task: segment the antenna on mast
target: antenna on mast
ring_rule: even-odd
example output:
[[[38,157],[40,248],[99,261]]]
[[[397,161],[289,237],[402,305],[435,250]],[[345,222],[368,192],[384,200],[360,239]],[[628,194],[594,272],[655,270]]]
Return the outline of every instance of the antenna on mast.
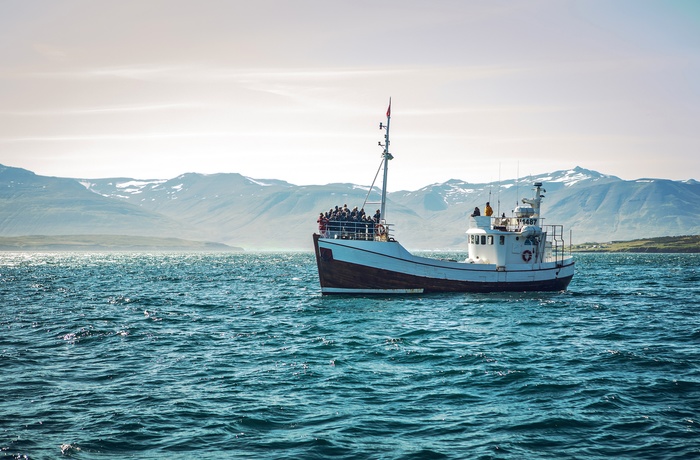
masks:
[[[388,170],[388,161],[394,158],[389,151],[390,142],[389,133],[391,114],[391,99],[390,97],[388,108],[386,114],[387,120],[385,126],[380,121],[379,129],[385,129],[384,144],[380,141],[378,146],[384,147],[383,154],[383,168],[384,172],[383,175],[382,192],[380,214],[381,212],[381,219],[386,220],[385,208],[386,206],[386,198]]]

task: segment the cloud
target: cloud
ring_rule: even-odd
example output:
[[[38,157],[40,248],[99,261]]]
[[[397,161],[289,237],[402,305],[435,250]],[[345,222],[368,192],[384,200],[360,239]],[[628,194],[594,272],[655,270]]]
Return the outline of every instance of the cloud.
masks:
[[[58,71],[37,71],[26,74],[25,77],[47,79],[111,79],[150,80],[159,79],[170,76],[171,78],[182,73],[187,67],[172,65],[124,65],[122,66],[87,68],[77,68],[72,70]]]
[[[157,132],[122,134],[65,135],[57,136],[29,136],[0,138],[0,143],[48,142],[104,141],[126,141],[159,140],[194,138],[288,138],[306,139],[315,138],[326,138],[335,139],[353,137],[363,137],[351,133],[303,131],[270,131],[220,132],[215,131],[185,132]]]
[[[165,103],[161,104],[157,104],[126,106],[114,106],[50,109],[7,111],[0,111],[0,115],[11,116],[24,116],[28,117],[37,116],[69,116],[73,115],[77,116],[84,115],[129,113],[180,110],[188,110],[209,107],[209,105],[198,103]]]
[[[63,48],[51,44],[45,43],[35,43],[32,47],[38,54],[42,56],[47,57],[52,60],[64,60],[68,56],[68,52]]]

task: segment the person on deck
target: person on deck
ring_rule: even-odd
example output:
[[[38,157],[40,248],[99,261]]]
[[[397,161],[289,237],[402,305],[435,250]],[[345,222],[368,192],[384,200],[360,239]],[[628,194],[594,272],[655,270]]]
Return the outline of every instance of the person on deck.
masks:
[[[493,212],[493,210],[491,207],[489,202],[486,203],[485,211],[485,215],[488,216],[492,216]]]
[[[471,217],[481,216],[479,207],[475,207],[473,213],[472,212]]]
[[[319,233],[322,237],[326,237],[326,229],[328,222],[328,220],[324,214],[325,213],[320,213],[320,215],[318,219],[317,220],[318,225]]]

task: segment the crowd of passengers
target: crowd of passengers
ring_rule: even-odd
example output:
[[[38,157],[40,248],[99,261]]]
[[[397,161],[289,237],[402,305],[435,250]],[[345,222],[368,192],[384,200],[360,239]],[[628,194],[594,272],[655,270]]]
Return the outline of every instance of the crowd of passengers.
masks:
[[[359,210],[356,205],[351,211],[346,204],[342,206],[336,206],[325,213],[321,212],[317,221],[319,230],[319,233],[322,237],[333,238],[373,240],[376,233],[383,234],[385,230],[384,226],[380,224],[381,216],[380,210],[377,210],[373,216],[366,214],[364,208]]]

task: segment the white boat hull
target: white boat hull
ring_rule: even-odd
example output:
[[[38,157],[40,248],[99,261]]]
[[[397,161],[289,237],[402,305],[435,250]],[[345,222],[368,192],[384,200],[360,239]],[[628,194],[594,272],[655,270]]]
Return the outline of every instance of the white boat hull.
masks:
[[[448,292],[488,292],[557,291],[566,289],[574,274],[574,263],[571,257],[554,262],[544,262],[513,264],[503,266],[442,260],[412,255],[396,241],[367,241],[323,238],[316,234],[313,238],[322,294],[382,294]]]

